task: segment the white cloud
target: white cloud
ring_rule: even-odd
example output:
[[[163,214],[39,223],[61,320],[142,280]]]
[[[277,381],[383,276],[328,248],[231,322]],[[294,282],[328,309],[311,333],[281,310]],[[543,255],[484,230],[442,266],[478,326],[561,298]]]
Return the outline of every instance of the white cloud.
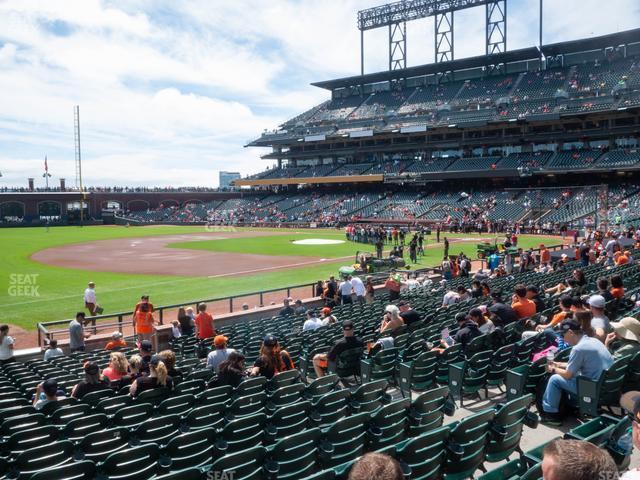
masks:
[[[380,3],[367,0],[327,0],[320,2],[241,0],[230,2],[151,0],[0,0],[0,70],[0,172],[0,185],[24,185],[28,176],[39,178],[45,153],[54,176],[64,176],[73,184],[73,104],[81,107],[84,182],[91,184],[216,185],[215,171],[236,169],[246,174],[264,169],[270,163],[258,159],[263,150],[242,148],[247,140],[326,99],[329,93],[309,86],[310,82],[359,73],[359,33],[356,26],[356,11]],[[603,10],[599,0],[546,0],[545,5],[545,41],[554,42],[631,28],[638,25],[640,12],[637,0],[611,0]],[[509,4],[509,48],[519,48],[537,43],[537,0],[515,0]],[[473,9],[456,16],[456,58],[483,53],[483,9]],[[412,65],[433,61],[433,19],[409,23],[408,62]],[[365,33],[365,60],[367,73],[387,68],[387,30],[382,29]]]

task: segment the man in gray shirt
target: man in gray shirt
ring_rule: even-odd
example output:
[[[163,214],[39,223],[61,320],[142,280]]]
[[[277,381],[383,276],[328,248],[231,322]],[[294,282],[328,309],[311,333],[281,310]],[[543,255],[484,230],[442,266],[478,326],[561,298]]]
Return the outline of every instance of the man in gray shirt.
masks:
[[[604,343],[606,336],[611,330],[609,319],[605,316],[605,307],[606,303],[605,298],[601,295],[592,295],[588,300],[591,312],[593,316],[591,322],[591,327],[594,329],[596,338]]]
[[[78,312],[75,319],[70,322],[69,327],[70,342],[69,343],[70,351],[72,352],[85,350],[85,340],[89,335],[84,332],[85,315],[84,312]]]
[[[226,360],[230,353],[235,352],[235,350],[227,348],[227,344],[228,338],[223,335],[217,335],[214,339],[213,343],[214,343],[215,350],[209,353],[207,357],[207,368],[214,370],[217,373],[219,369],[219,365]]]

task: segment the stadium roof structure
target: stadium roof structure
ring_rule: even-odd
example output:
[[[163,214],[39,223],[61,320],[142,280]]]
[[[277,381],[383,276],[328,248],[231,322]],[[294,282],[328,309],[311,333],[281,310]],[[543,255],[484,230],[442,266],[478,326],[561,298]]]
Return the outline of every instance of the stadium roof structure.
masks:
[[[542,48],[531,47],[489,55],[485,55],[450,61],[411,67],[404,69],[379,72],[311,83],[311,85],[328,90],[385,82],[410,78],[493,66],[539,59],[541,54],[545,57],[551,57],[603,49],[609,47],[623,45],[640,42],[640,28],[586,39],[556,43],[542,46]]]

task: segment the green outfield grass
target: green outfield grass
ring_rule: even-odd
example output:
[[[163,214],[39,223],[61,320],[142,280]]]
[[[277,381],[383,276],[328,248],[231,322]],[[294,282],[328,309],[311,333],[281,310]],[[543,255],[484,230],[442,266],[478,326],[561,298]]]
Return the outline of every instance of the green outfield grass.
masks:
[[[0,229],[0,321],[20,326],[27,329],[34,329],[38,321],[55,320],[70,318],[83,307],[82,295],[87,282],[91,279],[97,283],[98,298],[106,313],[130,310],[142,293],[148,293],[157,305],[194,301],[201,298],[212,298],[312,282],[336,272],[338,267],[352,261],[336,259],[353,255],[358,250],[372,250],[371,246],[351,243],[317,246],[292,245],[290,240],[304,238],[344,239],[344,234],[336,230],[291,231],[291,235],[270,236],[185,243],[173,247],[201,249],[237,253],[258,253],[272,255],[300,255],[334,259],[316,266],[308,266],[247,276],[217,278],[199,277],[176,277],[164,275],[137,275],[89,271],[44,265],[31,260],[31,255],[46,248],[105,239],[127,238],[202,232],[202,227],[98,227],[55,227],[46,232],[45,228],[26,228]],[[442,247],[429,248],[418,266],[437,265],[442,257]],[[451,254],[463,251],[475,258],[475,241],[462,244],[451,244]],[[525,236],[520,239],[523,246],[538,246],[539,238]],[[435,240],[432,235],[427,244]]]

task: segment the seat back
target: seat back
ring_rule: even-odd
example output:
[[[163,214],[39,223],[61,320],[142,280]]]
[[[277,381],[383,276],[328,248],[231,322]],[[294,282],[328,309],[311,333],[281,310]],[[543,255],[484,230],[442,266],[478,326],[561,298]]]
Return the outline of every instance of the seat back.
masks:
[[[225,422],[225,417],[226,405],[218,403],[216,404],[205,405],[194,408],[185,416],[185,423],[189,428],[191,430],[195,430],[212,427],[213,428],[221,428]]]
[[[267,395],[265,391],[262,391],[244,395],[236,398],[227,406],[226,413],[227,418],[231,419],[234,418],[240,418],[249,415],[254,415],[263,412],[265,408],[267,399]]]
[[[170,414],[184,415],[188,413],[196,402],[196,397],[192,394],[185,394],[181,395],[173,396],[162,401],[156,410],[158,415],[172,415]]]
[[[169,389],[165,387],[161,387],[143,391],[136,398],[135,403],[150,403],[156,406],[163,400],[169,396]]]
[[[78,442],[78,450],[82,458],[88,460],[98,463],[103,461],[111,454],[127,448],[129,444],[129,431],[125,428],[118,427],[94,432],[88,434]]]
[[[67,440],[62,440],[45,445],[25,450],[16,457],[12,467],[20,474],[19,478],[29,478],[29,474],[47,470],[51,468],[64,464],[71,460],[74,450],[74,446],[72,442]]]
[[[126,480],[144,480],[154,477],[158,469],[159,450],[156,444],[151,443],[135,447],[128,448],[109,455],[99,468],[107,477],[122,478],[126,478]]]
[[[88,415],[70,420],[65,426],[61,434],[66,438],[73,441],[77,441],[83,438],[89,433],[106,429],[108,422],[108,417],[104,414],[95,414],[91,415]]]
[[[348,403],[350,398],[350,394],[349,390],[345,389],[327,393],[318,399],[312,406],[312,412],[310,416],[315,425],[322,427],[330,425],[347,414]]]
[[[206,428],[199,430],[193,431],[174,436],[166,445],[163,450],[163,453],[171,458],[171,470],[177,470],[198,467],[211,464],[213,460],[214,448],[216,433],[214,428]]]
[[[179,415],[175,414],[171,414],[147,419],[137,427],[133,433],[135,440],[143,444],[154,443],[158,445],[163,445],[179,433],[181,419]]]
[[[267,390],[270,391],[276,390],[279,388],[295,384],[300,382],[300,372],[296,369],[276,373],[267,383]]]
[[[447,473],[457,475],[461,478],[472,475],[484,461],[485,453],[485,446],[487,442],[492,421],[495,415],[495,410],[491,408],[466,417],[452,428],[449,443],[454,448],[450,448],[447,455]]]
[[[450,430],[448,426],[444,426],[428,431],[401,444],[397,449],[397,459],[400,461],[404,471],[410,474],[410,478],[429,479],[441,478],[446,457],[446,443],[450,434]]]
[[[210,470],[214,472],[219,472],[220,477],[232,478],[235,480],[246,480],[262,478],[263,467],[266,455],[266,450],[261,446],[250,448],[227,454],[215,461]]]
[[[351,408],[357,412],[373,412],[380,408],[384,403],[388,403],[389,399],[385,392],[388,384],[386,380],[377,380],[366,383],[364,383],[358,387],[351,393],[350,404]]]
[[[86,461],[74,462],[45,470],[36,473],[29,478],[32,480],[93,480],[96,476],[96,467],[93,461],[84,460]]]
[[[302,401],[289,405],[278,408],[269,418],[266,430],[267,440],[271,442],[283,437],[292,435],[307,428],[309,421],[309,412],[311,409],[311,402],[307,401]]]
[[[115,413],[112,419],[112,424],[120,427],[133,428],[144,422],[151,414],[155,407],[149,403],[139,403],[133,405],[121,408]]]
[[[234,393],[235,396],[242,396],[251,395],[264,392],[266,387],[267,381],[266,377],[260,376],[254,377],[248,377],[241,382],[235,390]]]
[[[318,378],[314,380],[306,387],[305,391],[304,396],[310,400],[315,402],[319,398],[324,395],[330,392],[335,390],[339,381],[339,377],[335,374],[331,374],[323,377]]]
[[[266,416],[263,412],[258,414],[244,417],[232,420],[226,424],[220,432],[220,438],[224,440],[224,444],[219,445],[220,449],[225,452],[232,453],[238,452],[245,449],[254,447],[261,444],[264,436],[264,428],[266,424]]]
[[[315,469],[318,446],[321,436],[321,431],[317,428],[305,430],[297,434],[285,437],[275,443],[273,447],[269,449],[269,460],[275,463],[278,467],[278,479],[293,479],[304,478]]]
[[[510,401],[498,407],[492,424],[489,444],[487,445],[486,456],[487,461],[492,462],[499,462],[509,457],[512,453],[518,449],[526,416],[534,399],[533,394],[528,394],[519,398]]]
[[[405,438],[408,419],[407,412],[410,403],[408,399],[401,399],[383,406],[372,415],[371,422],[372,432],[369,449],[374,450],[378,450],[384,447],[397,444]]]
[[[334,466],[341,464],[354,459],[364,453],[365,445],[365,437],[368,427],[370,417],[368,413],[360,413],[339,420],[332,424],[324,433],[320,448],[320,458],[323,465]]]
[[[431,430],[439,427],[443,424],[444,411],[443,411],[449,395],[449,391],[448,387],[444,386],[443,387],[435,388],[422,393],[411,403],[409,410],[409,430],[411,437]]]

